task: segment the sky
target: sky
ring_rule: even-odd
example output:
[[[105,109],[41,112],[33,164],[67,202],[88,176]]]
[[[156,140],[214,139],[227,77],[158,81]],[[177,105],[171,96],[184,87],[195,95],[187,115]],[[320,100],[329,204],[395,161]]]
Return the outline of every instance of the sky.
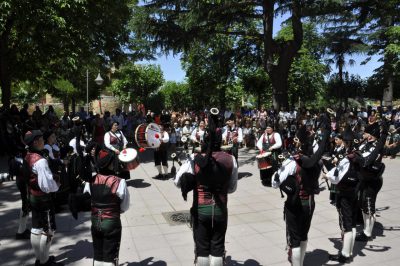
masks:
[[[157,59],[153,61],[144,61],[140,63],[156,64],[160,66],[164,74],[164,79],[167,81],[172,81],[181,82],[185,80],[185,71],[182,69],[180,61],[180,53],[174,56],[172,54],[157,57]],[[382,65],[382,63],[378,61],[379,56],[373,56],[371,60],[365,65],[361,65],[360,63],[365,60],[366,56],[360,55],[353,55],[355,56],[345,58],[346,60],[353,59],[356,63],[352,66],[345,66],[345,70],[351,74],[358,75],[362,78],[370,77],[374,73],[374,69],[375,69]],[[284,15],[275,19],[274,20],[274,36],[279,31],[281,27],[281,23],[289,17],[289,15]],[[331,65],[331,74],[337,73],[338,71],[335,66]]]

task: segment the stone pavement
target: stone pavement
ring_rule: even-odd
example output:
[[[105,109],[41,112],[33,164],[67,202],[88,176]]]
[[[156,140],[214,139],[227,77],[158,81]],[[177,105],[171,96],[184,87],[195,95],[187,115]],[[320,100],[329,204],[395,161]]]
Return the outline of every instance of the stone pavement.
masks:
[[[131,173],[132,179],[128,181],[131,198],[131,208],[122,217],[123,230],[119,265],[130,266],[193,265],[193,243],[191,230],[187,223],[179,225],[170,225],[163,214],[175,211],[188,211],[192,201],[185,202],[171,180],[159,180],[152,178],[157,175],[151,159],[151,150],[141,154],[142,160],[140,166]],[[229,196],[229,218],[226,239],[227,265],[257,266],[262,265],[289,265],[285,248],[285,224],[283,220],[283,207],[284,199],[281,199],[279,190],[263,187],[260,182],[258,169],[255,163],[255,150],[241,149],[239,161],[239,179],[237,191]],[[386,168],[383,187],[377,199],[378,216],[374,231],[375,239],[367,243],[356,243],[354,252],[355,256],[352,265],[367,265],[394,266],[400,265],[400,202],[398,198],[400,193],[400,184],[398,180],[400,167],[399,159],[385,160]],[[19,196],[14,182],[4,182],[0,190],[0,219],[2,226],[0,232],[0,266],[33,265],[34,257],[29,241],[14,240],[20,204]],[[56,215],[58,228],[50,252],[66,265],[91,265],[93,256],[89,214],[80,214],[77,222],[67,211]],[[337,211],[328,201],[329,192],[325,188],[316,199],[316,207],[309,236],[309,243],[304,265],[338,265],[327,260],[329,253],[336,253],[341,246]],[[4,159],[0,172],[4,170]],[[326,186],[322,182],[321,189]]]

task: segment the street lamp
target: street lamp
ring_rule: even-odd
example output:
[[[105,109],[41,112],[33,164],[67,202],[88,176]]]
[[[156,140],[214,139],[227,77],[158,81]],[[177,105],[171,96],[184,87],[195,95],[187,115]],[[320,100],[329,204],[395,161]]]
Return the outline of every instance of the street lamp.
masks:
[[[86,86],[87,84],[86,88],[87,96],[86,94],[87,98],[87,112],[89,115],[89,72],[87,68],[86,75],[87,79]],[[100,86],[101,85],[102,85],[104,81],[99,72],[98,74],[95,80],[94,80],[96,84]]]

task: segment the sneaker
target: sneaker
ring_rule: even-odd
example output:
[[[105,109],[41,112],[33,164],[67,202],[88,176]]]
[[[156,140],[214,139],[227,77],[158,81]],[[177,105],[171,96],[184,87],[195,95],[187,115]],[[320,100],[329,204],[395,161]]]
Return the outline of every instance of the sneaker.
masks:
[[[360,232],[362,233],[358,233],[356,236],[355,241],[366,242],[372,240],[372,237],[370,237],[366,236],[364,232]]]
[[[21,240],[30,239],[30,237],[31,233],[29,229],[27,229],[22,233],[16,233],[16,235],[15,239],[17,240]]]
[[[329,260],[334,261],[336,261],[340,263],[349,263],[351,262],[351,258],[350,257],[346,257],[344,256],[340,253],[335,255],[329,254]]]

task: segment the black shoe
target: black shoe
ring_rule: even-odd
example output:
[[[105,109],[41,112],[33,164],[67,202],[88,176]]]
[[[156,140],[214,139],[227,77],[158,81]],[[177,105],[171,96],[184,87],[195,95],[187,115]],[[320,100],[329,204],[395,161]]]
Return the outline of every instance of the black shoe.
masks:
[[[162,174],[159,174],[153,178],[156,179],[160,180],[164,177],[163,176]]]
[[[366,242],[372,240],[372,237],[370,237],[366,236],[364,232],[360,232],[362,233],[357,234],[355,240],[355,241]]]
[[[27,229],[22,233],[16,233],[16,235],[15,239],[20,240],[30,239],[30,237],[31,233],[29,229]]]
[[[349,263],[351,262],[351,258],[350,257],[346,257],[344,256],[340,253],[335,255],[329,254],[329,260],[334,261],[336,261],[340,263]]]

